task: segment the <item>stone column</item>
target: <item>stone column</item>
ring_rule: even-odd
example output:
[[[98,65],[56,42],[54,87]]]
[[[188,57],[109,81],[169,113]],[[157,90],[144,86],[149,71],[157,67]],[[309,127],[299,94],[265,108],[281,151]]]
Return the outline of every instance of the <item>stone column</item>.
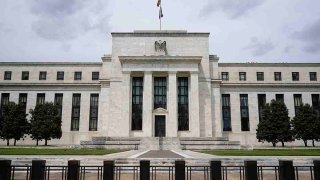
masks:
[[[199,137],[200,135],[200,130],[199,132],[200,127],[199,110],[199,83],[198,72],[190,72],[190,85],[189,112],[190,112],[189,119],[190,117],[189,126],[189,130],[191,133],[190,135],[193,137]]]
[[[166,127],[167,131],[167,136],[170,137],[177,137],[177,131],[178,127],[177,126],[178,124],[177,113],[177,73],[178,72],[172,71],[169,72],[168,85],[169,90],[168,93],[168,102],[167,106],[168,112],[168,117],[166,121],[167,123]]]
[[[120,101],[120,104],[122,101],[122,119],[119,120],[114,117],[113,118],[117,126],[115,127],[114,127],[113,131],[116,136],[125,137],[129,137],[130,132],[131,128],[131,72],[129,71],[126,72],[123,72],[123,75],[122,90],[119,89],[118,92],[116,92],[114,93],[118,95],[118,97],[123,97],[120,99],[112,99],[115,101]],[[114,114],[112,115],[116,115],[117,116],[118,115]],[[117,97],[112,97],[115,98]]]
[[[153,81],[152,72],[146,71],[148,72],[144,72],[143,91],[143,116],[142,120],[143,132],[143,136],[148,137],[152,137],[153,127],[153,120],[152,116],[153,104],[152,105],[153,99]]]
[[[214,132],[214,136],[217,137],[222,137],[222,122],[221,105],[221,100],[220,85],[218,84],[212,84],[212,93],[213,97],[212,98],[213,114]]]

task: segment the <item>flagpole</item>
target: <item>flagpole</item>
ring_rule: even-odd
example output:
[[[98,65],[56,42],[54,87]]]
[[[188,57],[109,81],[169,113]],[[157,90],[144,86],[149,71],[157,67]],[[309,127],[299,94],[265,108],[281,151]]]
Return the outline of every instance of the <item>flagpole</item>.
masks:
[[[160,18],[160,32],[162,29],[162,19],[161,14],[159,20]],[[162,9],[161,5],[160,4],[160,9]],[[162,15],[162,12],[161,13]]]

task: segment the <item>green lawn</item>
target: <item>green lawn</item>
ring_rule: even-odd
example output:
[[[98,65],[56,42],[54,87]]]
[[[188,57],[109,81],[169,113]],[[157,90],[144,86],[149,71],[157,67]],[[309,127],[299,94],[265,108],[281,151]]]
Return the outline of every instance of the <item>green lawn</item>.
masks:
[[[222,156],[320,156],[320,149],[257,149],[255,150],[214,150],[200,151],[203,153]]]
[[[95,149],[57,149],[31,148],[0,148],[0,155],[103,155],[115,153],[122,152],[121,150],[115,150]]]

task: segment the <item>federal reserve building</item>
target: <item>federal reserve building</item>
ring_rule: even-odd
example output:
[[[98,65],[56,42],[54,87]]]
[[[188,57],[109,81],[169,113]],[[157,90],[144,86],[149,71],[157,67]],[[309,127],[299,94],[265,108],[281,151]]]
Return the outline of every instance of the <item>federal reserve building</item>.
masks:
[[[52,102],[58,105],[61,114],[62,124],[62,138],[52,140],[49,144],[70,145],[94,145],[96,141],[104,141],[112,147],[124,145],[127,149],[139,146],[144,146],[160,136],[169,142],[168,143],[181,145],[184,149],[204,149],[264,146],[269,144],[259,142],[256,138],[256,131],[264,106],[273,99],[284,102],[288,108],[290,118],[295,117],[296,109],[303,103],[308,103],[320,113],[320,63],[225,63],[216,55],[209,54],[209,33],[180,31],[144,31],[140,31],[111,33],[112,39],[112,47],[111,54],[103,55],[100,62],[0,62],[0,82],[1,108],[10,101],[25,104],[26,114],[39,103]],[[18,143],[25,144],[34,144],[33,140],[28,137]],[[296,141],[291,145],[302,145],[303,141]],[[0,142],[5,145],[5,140]]]

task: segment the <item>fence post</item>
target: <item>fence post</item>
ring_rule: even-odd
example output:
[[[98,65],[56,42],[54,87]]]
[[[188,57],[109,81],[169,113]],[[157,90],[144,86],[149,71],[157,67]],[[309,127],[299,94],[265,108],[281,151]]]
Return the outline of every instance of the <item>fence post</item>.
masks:
[[[140,180],[150,180],[150,161],[143,160],[141,161],[140,162]]]
[[[70,180],[79,180],[80,178],[79,179],[80,171],[80,161],[78,160],[69,160],[68,163],[68,168],[67,179]]]
[[[46,161],[44,160],[32,160],[31,176],[31,180],[45,180],[45,169]]]
[[[185,161],[175,161],[175,179],[178,180],[185,180]]]
[[[293,161],[284,161],[280,160],[279,163],[279,180],[295,180],[295,176],[293,164]]]
[[[246,161],[244,162],[245,168],[245,180],[258,180],[258,176],[257,161]]]
[[[213,180],[222,180],[221,165],[221,161],[211,161],[210,164],[210,179]]]
[[[103,180],[114,180],[114,161],[104,161],[103,174]]]
[[[11,160],[0,160],[0,179],[3,180],[10,180],[11,176]]]
[[[315,160],[313,161],[314,165],[313,171],[314,175],[314,180],[320,180],[320,160]]]

